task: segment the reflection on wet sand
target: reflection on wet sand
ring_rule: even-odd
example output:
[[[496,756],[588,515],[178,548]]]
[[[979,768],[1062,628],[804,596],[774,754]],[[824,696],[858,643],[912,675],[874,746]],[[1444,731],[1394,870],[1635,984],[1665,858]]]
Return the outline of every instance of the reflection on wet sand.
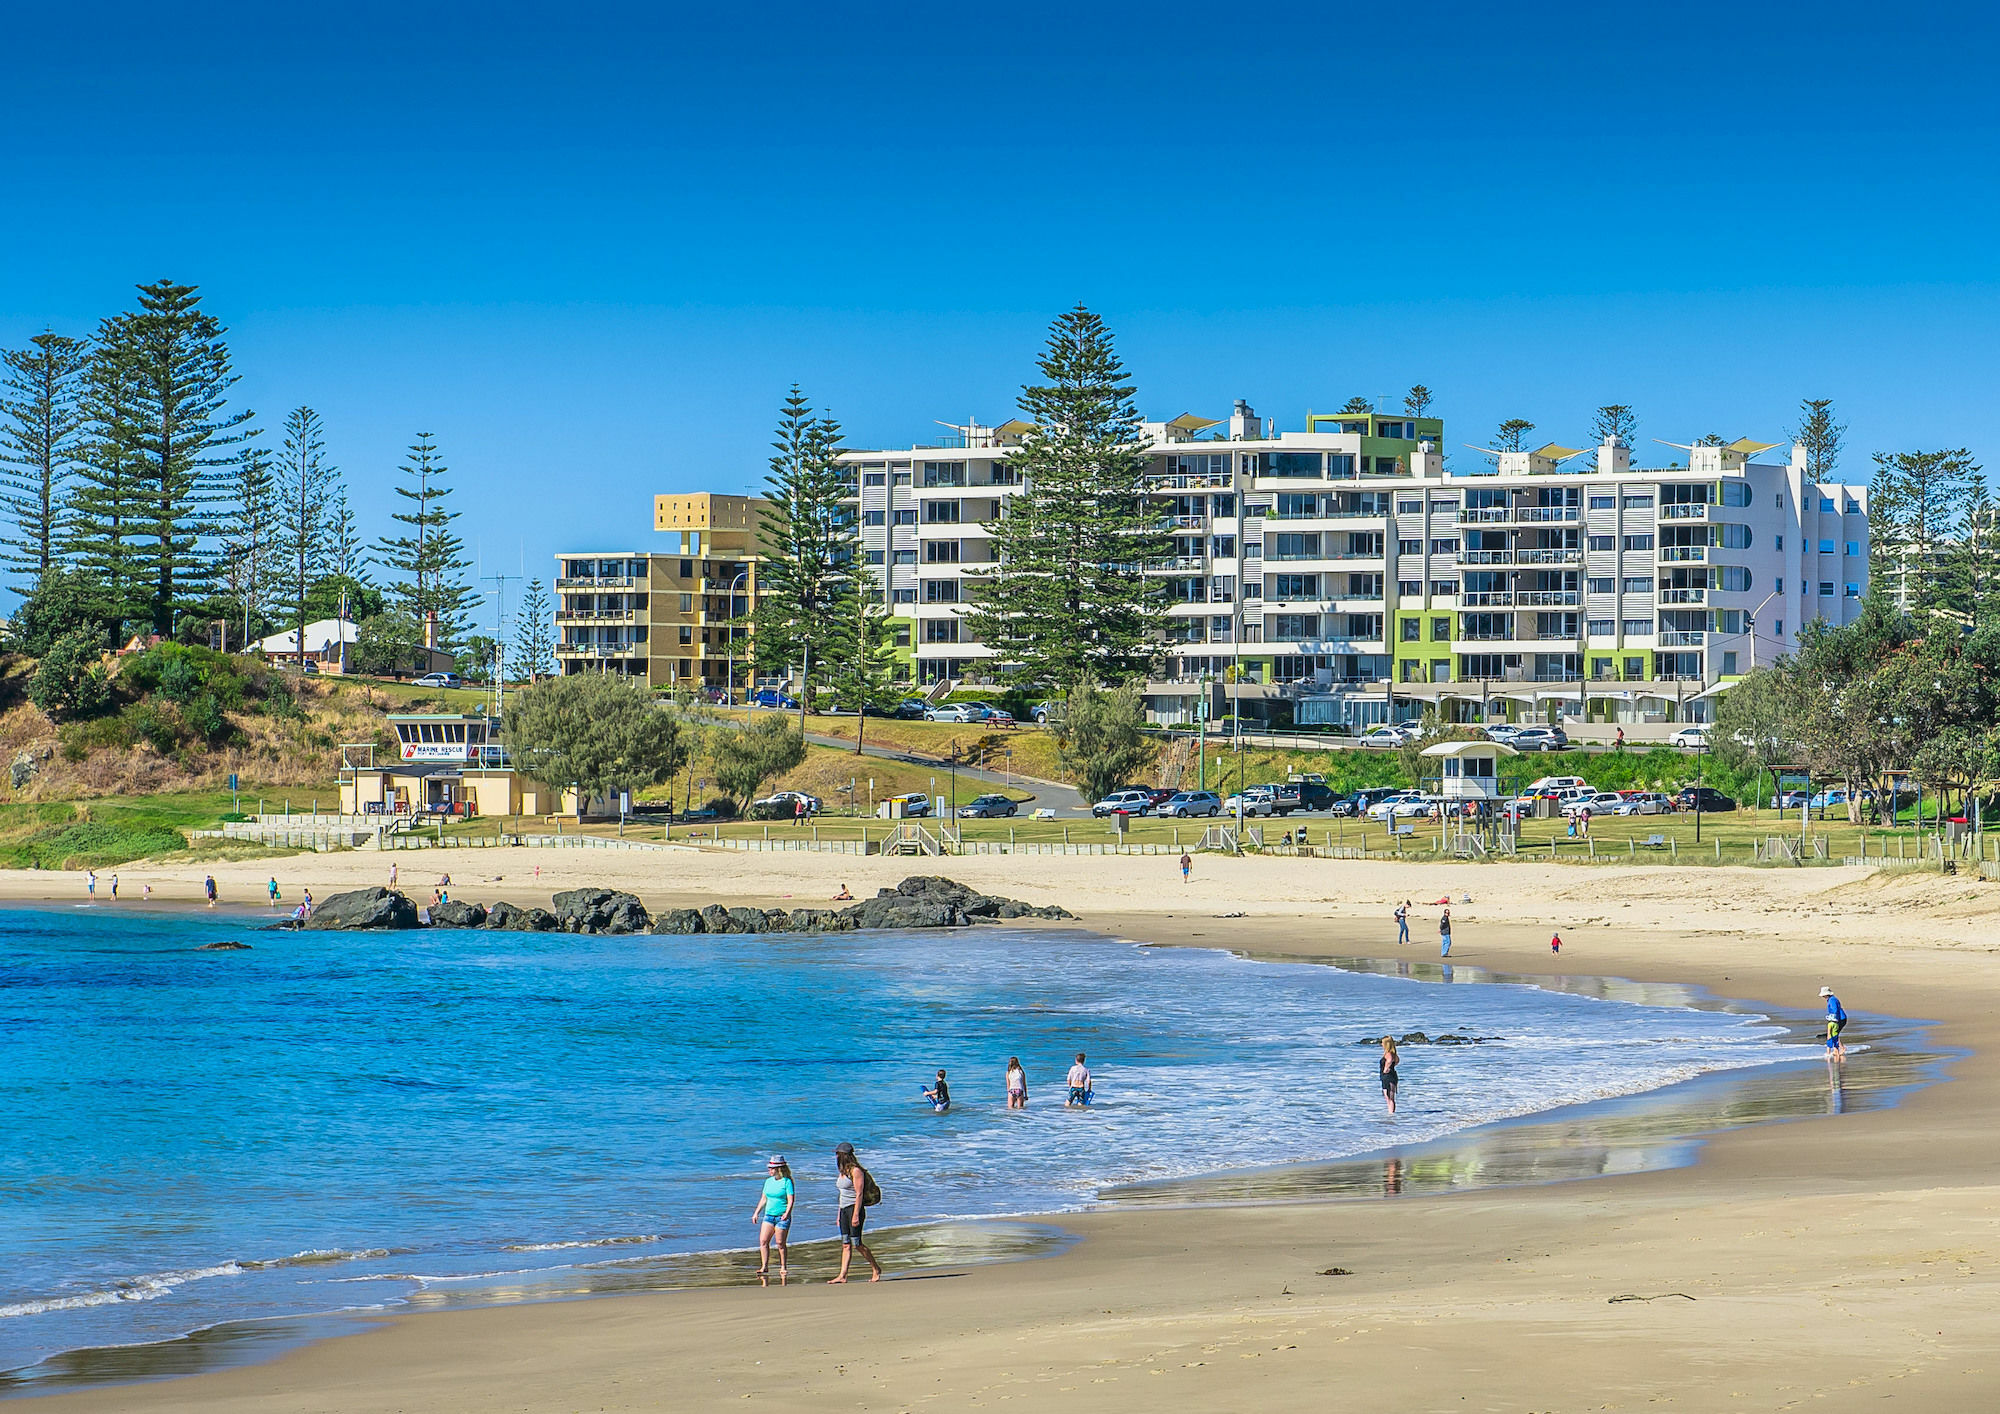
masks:
[[[273,1358],[285,1350],[336,1334],[349,1334],[377,1322],[371,1317],[325,1317],[225,1323],[172,1340],[139,1345],[71,1350],[34,1366],[0,1373],[0,1396],[51,1392],[59,1388],[144,1381],[191,1375]],[[688,1288],[746,1285],[756,1280],[754,1250],[645,1257],[451,1280],[426,1278],[415,1292],[406,1291],[411,1275],[382,1279],[382,1300],[399,1310],[434,1310]],[[870,1234],[870,1245],[891,1273],[887,1280],[917,1280],[953,1275],[951,1268],[1051,1255],[1071,1245],[1075,1237],[1049,1225],[1024,1222],[975,1220],[892,1229]],[[818,1283],[838,1269],[837,1240],[792,1243],[790,1285]],[[371,1300],[367,1283],[357,1283],[357,1305]]]
[[[1921,1046],[1921,1026],[1897,1022],[1886,1031],[1877,1025],[1869,1049],[1846,1067],[1826,1065],[1815,1056],[1800,1062],[1703,1076],[1668,1088],[1494,1124],[1429,1143],[1328,1163],[1123,1186],[1099,1194],[1109,1204],[1172,1205],[1426,1195],[1468,1188],[1555,1182],[1665,1168],[1690,1163],[1703,1135],[1759,1122],[1862,1111],[1891,1105],[1904,1090],[1933,1081],[1947,1053]]]

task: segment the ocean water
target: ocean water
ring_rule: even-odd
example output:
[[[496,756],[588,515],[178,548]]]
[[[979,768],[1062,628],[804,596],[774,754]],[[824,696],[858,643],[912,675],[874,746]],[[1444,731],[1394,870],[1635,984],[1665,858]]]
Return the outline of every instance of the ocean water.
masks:
[[[0,910],[0,1371],[70,1349],[163,1340],[224,1321],[423,1302],[441,1291],[525,1290],[564,1270],[747,1247],[766,1154],[786,1152],[800,1187],[794,1242],[829,1236],[835,1224],[831,1148],[852,1141],[886,1192],[875,1226],[1089,1206],[1104,1187],[1352,1155],[1578,1101],[1635,1093],[1715,1070],[1767,1064],[1801,1054],[1780,1027],[1759,1016],[1501,985],[1473,986],[1003,929],[833,937],[601,938],[474,932],[366,935],[262,933],[244,919],[95,909]],[[1407,1047],[1399,1115],[1385,1117],[1367,1036],[1421,1030],[1486,1038],[1476,1045]],[[1063,1109],[1062,1078],[1076,1050],[1088,1052],[1097,1092],[1089,1110]],[[1004,1109],[1001,1077],[1010,1054],[1025,1061],[1032,1098],[1025,1113]],[[919,1093],[939,1066],[949,1069],[955,1106],[936,1116]],[[222,938],[251,942],[250,952],[197,952]]]

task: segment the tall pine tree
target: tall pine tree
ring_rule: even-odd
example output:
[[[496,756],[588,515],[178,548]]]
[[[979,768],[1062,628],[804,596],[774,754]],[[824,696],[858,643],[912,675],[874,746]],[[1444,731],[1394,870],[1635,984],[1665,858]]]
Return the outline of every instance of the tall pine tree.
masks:
[[[171,636],[178,613],[199,603],[209,588],[214,558],[204,551],[216,528],[218,506],[228,499],[223,470],[234,461],[233,448],[245,440],[251,412],[228,408],[228,392],[236,381],[221,323],[201,310],[197,287],[165,280],[139,287],[138,309],[111,320],[99,355],[119,363],[130,375],[129,418],[121,423],[137,477],[134,553],[143,605],[154,632]]]
[[[769,671],[798,665],[804,669],[803,695],[810,711],[816,687],[828,681],[844,603],[857,589],[858,539],[853,511],[847,503],[849,480],[837,457],[841,430],[835,419],[819,417],[795,384],[782,407],[770,464],[768,503],[760,522],[761,548],[753,646],[757,662]]]
[[[276,526],[277,490],[269,451],[258,444],[245,445],[238,459],[232,523],[223,545],[222,577],[241,607],[243,644],[247,648],[255,630],[252,623],[262,623],[267,590],[270,586]]]
[[[83,407],[87,421],[68,506],[66,555],[101,586],[106,597],[106,610],[114,635],[123,621],[150,620],[140,545],[142,505],[141,462],[134,423],[138,415],[137,375],[130,362],[114,355],[105,341],[116,334],[116,320],[102,321],[97,344],[83,378]]]
[[[329,500],[334,469],[325,462],[322,420],[312,408],[300,405],[285,418],[278,479],[278,550],[283,562],[284,603],[297,636],[297,659],[303,665],[306,653],[307,594],[320,573],[326,556]]]
[[[514,647],[514,670],[517,676],[524,677],[531,685],[555,673],[553,656],[554,636],[553,609],[545,585],[537,578],[528,581],[516,618],[516,635]]]
[[[1039,365],[1046,382],[1025,387],[1018,406],[1031,426],[1006,464],[1022,478],[1020,492],[1003,502],[1001,518],[990,527],[999,562],[992,570],[965,578],[975,597],[968,619],[972,636],[997,651],[1000,669],[1019,680],[1065,690],[1087,677],[1118,683],[1143,674],[1158,655],[1166,627],[1164,581],[1143,574],[1143,565],[1168,553],[1170,544],[1144,494],[1145,444],[1133,388],[1101,318],[1080,306],[1055,320]]]
[[[867,720],[871,712],[888,708],[903,696],[903,688],[895,679],[897,661],[888,613],[875,597],[858,584],[840,606],[840,616],[827,646],[829,688],[843,708],[857,712],[856,754],[863,753]]]
[[[387,587],[393,604],[425,627],[426,646],[452,650],[466,626],[473,598],[464,576],[471,563],[464,555],[462,541],[449,528],[460,513],[446,509],[450,488],[447,483],[448,469],[441,461],[430,433],[425,432],[409,448],[409,459],[399,470],[408,482],[394,488],[409,504],[405,510],[392,513],[392,519],[409,528],[405,535],[380,539],[377,548],[379,562],[403,578]]]
[[[82,435],[87,421],[81,389],[90,354],[87,343],[46,331],[32,339],[29,348],[0,352],[0,504],[14,523],[4,540],[4,563],[19,576],[14,587],[25,595],[58,561],[64,551],[67,492],[72,471],[81,454]]]

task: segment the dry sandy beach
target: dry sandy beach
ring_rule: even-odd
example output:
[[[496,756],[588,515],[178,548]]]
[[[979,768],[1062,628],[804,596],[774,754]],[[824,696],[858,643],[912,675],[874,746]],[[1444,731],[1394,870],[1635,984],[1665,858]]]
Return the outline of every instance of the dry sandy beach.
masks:
[[[1690,1168],[1433,1197],[1095,1212],[1060,1220],[1084,1239],[1058,1257],[864,1285],[713,1289],[404,1317],[255,1366],[167,1382],[48,1396],[47,1409],[275,1411],[996,1408],[1107,1410],[1315,1408],[1565,1411],[1648,1408],[1985,1410],[2000,1406],[2000,1005],[2000,884],[1855,871],[1520,865],[1430,865],[1199,857],[1189,886],[1171,858],[1038,857],[912,862],[827,855],[511,851],[324,855],[214,868],[225,902],[256,903],[274,864],[288,899],[385,881],[391,857],[417,899],[448,868],[457,899],[530,903],[579,884],[620,886],[662,903],[820,903],[845,883],[859,896],[914,872],[940,872],[996,893],[1071,907],[1089,928],[1118,937],[1296,955],[1395,956],[1390,908],[1410,897],[1419,955],[1436,956],[1434,898],[1454,897],[1455,963],[1698,984],[1724,996],[1812,1011],[1822,983],[1835,984],[1865,1039],[1871,1013],[1936,1020],[1932,1041],[1964,1049],[1945,1080],[1884,1109],[1729,1130],[1710,1140]],[[201,868],[120,870],[126,900],[152,881],[155,901],[199,898]],[[0,874],[6,897],[82,901],[81,875]],[[1559,962],[1547,950],[1552,927],[1566,942]]]

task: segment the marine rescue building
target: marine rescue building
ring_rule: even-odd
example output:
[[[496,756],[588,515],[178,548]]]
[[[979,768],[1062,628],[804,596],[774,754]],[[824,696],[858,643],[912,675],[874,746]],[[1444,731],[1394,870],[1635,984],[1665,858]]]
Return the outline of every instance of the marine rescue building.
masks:
[[[513,768],[501,737],[501,719],[480,713],[466,714],[393,714],[387,719],[395,741],[395,760],[381,760],[386,753],[376,742],[343,745],[340,783],[343,813],[426,816],[537,815],[557,809],[557,797],[542,784],[524,779]]]

